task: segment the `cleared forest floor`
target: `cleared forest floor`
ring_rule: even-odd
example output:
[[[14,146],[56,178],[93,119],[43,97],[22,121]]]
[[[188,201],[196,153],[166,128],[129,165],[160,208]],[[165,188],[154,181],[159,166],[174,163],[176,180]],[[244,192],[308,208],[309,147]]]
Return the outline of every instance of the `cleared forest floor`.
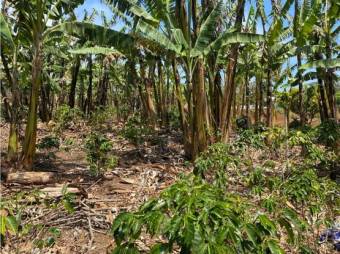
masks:
[[[16,249],[21,253],[105,253],[112,248],[114,242],[108,231],[113,220],[119,212],[133,210],[151,196],[155,195],[175,181],[178,174],[191,171],[190,167],[185,167],[178,133],[159,131],[153,138],[138,146],[132,144],[118,135],[121,126],[117,124],[107,131],[107,135],[113,142],[113,153],[119,157],[119,163],[115,169],[97,177],[90,174],[86,161],[86,155],[84,151],[82,142],[86,136],[87,130],[86,125],[81,129],[64,131],[60,149],[38,150],[37,160],[34,170],[39,171],[50,171],[58,173],[55,183],[41,186],[27,186],[15,184],[7,184],[1,183],[1,192],[4,199],[14,195],[14,193],[27,192],[52,186],[58,186],[67,184],[69,188],[76,187],[82,191],[76,196],[74,201],[75,211],[71,213],[66,212],[63,206],[58,206],[54,208],[47,207],[42,200],[28,204],[23,208],[27,222],[44,225],[40,230],[22,237],[21,239],[13,238],[6,242],[2,253],[14,253]],[[61,233],[56,242],[52,247],[40,250],[36,245],[37,240],[44,239],[50,227],[60,229]],[[5,151],[8,126],[1,124],[1,150]],[[39,124],[38,137],[42,138],[49,134],[48,127],[43,124]],[[2,171],[12,165],[2,163]],[[65,145],[65,141],[71,143],[66,140],[73,140],[72,145]],[[141,242],[140,245],[141,249],[146,244]]]

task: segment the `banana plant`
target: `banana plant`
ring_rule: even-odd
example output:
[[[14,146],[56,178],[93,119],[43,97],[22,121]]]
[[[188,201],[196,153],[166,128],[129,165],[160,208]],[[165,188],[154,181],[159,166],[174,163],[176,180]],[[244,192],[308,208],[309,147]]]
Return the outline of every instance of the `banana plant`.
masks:
[[[111,1],[110,4],[123,5],[122,10],[128,12],[135,20],[133,29],[130,34],[126,34],[99,26],[87,23],[71,22],[60,25],[60,29],[67,31],[72,35],[85,36],[98,45],[103,46],[110,46],[120,51],[124,54],[132,54],[127,50],[136,48],[132,46],[136,43],[153,52],[162,52],[174,58],[178,59],[185,69],[187,84],[188,89],[193,89],[193,103],[192,108],[196,109],[189,113],[189,125],[192,130],[192,134],[191,141],[196,140],[198,144],[193,144],[195,153],[202,151],[206,145],[206,137],[205,133],[206,123],[202,118],[205,114],[205,109],[203,105],[205,100],[205,95],[203,82],[204,78],[203,60],[211,52],[232,43],[242,43],[262,41],[263,37],[255,34],[235,32],[224,32],[215,40],[213,40],[214,28],[219,20],[222,8],[222,2],[218,3],[202,22],[199,27],[194,28],[188,20],[192,20],[192,15],[197,15],[197,13],[192,13],[192,5],[197,3],[194,1],[188,1],[188,7],[181,6],[185,8],[185,15],[188,19],[185,26],[180,26],[176,14],[173,10],[174,7],[172,1],[150,1],[158,4],[147,5],[148,9],[144,9],[143,5],[135,1],[126,0],[117,2]],[[189,35],[188,31],[192,29],[196,30],[195,35]],[[165,7],[160,10],[155,7],[159,5]],[[192,100],[188,99],[189,108]],[[201,69],[199,75],[197,70]]]
[[[14,28],[17,33],[26,40],[21,42],[22,43],[28,45],[32,58],[32,81],[29,111],[27,120],[24,143],[23,142],[22,163],[23,168],[30,169],[32,168],[36,145],[37,127],[37,109],[43,69],[43,63],[44,43],[48,38],[52,29],[50,24],[55,25],[64,15],[69,13],[79,5],[83,3],[83,0],[72,1],[68,0],[60,0],[56,1],[48,0],[33,0],[28,2],[23,0],[19,0],[15,1],[10,1],[9,5],[13,9],[13,13],[17,18],[18,22],[15,24]]]
[[[18,83],[19,74],[18,69],[18,63],[17,63],[19,47],[20,37],[12,32],[9,25],[5,19],[2,13],[0,13],[0,25],[1,53],[1,57],[5,70],[6,76],[11,87],[11,93],[12,93],[10,109],[10,127],[8,143],[8,151],[7,156],[9,161],[15,162],[17,160],[18,148],[18,132],[19,110],[19,105],[20,95]],[[11,71],[7,59],[5,55],[7,52],[11,59],[12,67]]]

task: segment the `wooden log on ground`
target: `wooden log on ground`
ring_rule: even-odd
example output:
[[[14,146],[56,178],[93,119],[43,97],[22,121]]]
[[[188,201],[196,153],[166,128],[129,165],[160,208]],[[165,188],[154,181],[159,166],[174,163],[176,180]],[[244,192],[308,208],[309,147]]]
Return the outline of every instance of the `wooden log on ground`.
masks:
[[[43,184],[50,183],[54,180],[55,174],[56,173],[50,172],[38,172],[33,171],[29,172],[17,172],[9,173],[7,176],[7,182],[10,183],[29,184]]]
[[[46,187],[39,190],[47,195],[46,196],[46,197],[53,198],[57,198],[62,196],[63,194],[63,186],[57,186],[55,187]],[[67,187],[66,192],[67,193],[80,194],[83,192],[79,189],[74,187]]]

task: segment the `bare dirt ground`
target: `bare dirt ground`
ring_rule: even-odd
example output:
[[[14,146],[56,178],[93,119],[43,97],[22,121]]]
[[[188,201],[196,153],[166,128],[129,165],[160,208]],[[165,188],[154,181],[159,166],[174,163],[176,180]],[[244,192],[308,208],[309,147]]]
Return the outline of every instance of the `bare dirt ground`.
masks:
[[[59,207],[52,209],[43,204],[33,203],[26,206],[26,222],[32,222],[43,225],[40,230],[23,237],[13,238],[5,244],[1,253],[108,253],[114,245],[114,241],[109,231],[112,222],[119,212],[134,210],[143,202],[149,198],[156,195],[163,189],[175,181],[180,172],[189,172],[190,168],[184,166],[184,161],[178,133],[172,132],[159,131],[152,139],[139,146],[135,146],[117,134],[122,125],[118,124],[108,130],[106,134],[112,140],[114,149],[113,153],[119,157],[119,166],[99,177],[91,175],[89,171],[83,146],[83,141],[86,137],[88,131],[86,125],[81,129],[67,130],[63,132],[61,147],[57,150],[47,151],[38,151],[34,171],[52,171],[57,173],[56,183],[42,186],[26,186],[14,184],[10,185],[1,182],[1,193],[3,198],[21,191],[30,191],[49,186],[57,186],[66,184],[70,187],[78,187],[82,193],[76,197],[74,213],[67,213],[63,207]],[[52,247],[38,249],[35,243],[37,239],[44,238],[51,226],[60,229],[61,233]],[[1,149],[3,158],[7,142],[8,128],[7,124],[1,124]],[[49,134],[47,126],[39,123],[38,135],[39,139]],[[6,163],[2,160],[2,169],[9,168],[13,165]],[[139,247],[147,251],[146,243],[141,241]],[[72,144],[66,147],[62,144],[67,140],[72,140]]]

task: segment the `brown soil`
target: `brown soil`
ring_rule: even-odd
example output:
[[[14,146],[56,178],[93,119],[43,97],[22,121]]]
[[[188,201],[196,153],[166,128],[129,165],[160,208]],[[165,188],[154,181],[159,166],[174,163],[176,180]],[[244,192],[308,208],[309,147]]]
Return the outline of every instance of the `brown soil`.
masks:
[[[85,125],[81,129],[67,130],[63,132],[61,145],[59,149],[38,151],[34,171],[55,171],[58,176],[57,181],[53,186],[63,184],[81,189],[83,193],[76,198],[76,208],[74,213],[68,214],[62,206],[52,210],[47,210],[43,204],[34,204],[26,208],[30,213],[27,217],[42,217],[35,221],[45,225],[47,229],[20,239],[11,238],[2,249],[2,253],[107,253],[114,245],[114,241],[109,231],[112,222],[119,212],[133,210],[150,197],[157,195],[160,191],[175,181],[179,172],[189,172],[190,168],[183,166],[184,161],[182,148],[179,135],[175,132],[158,131],[151,139],[139,146],[135,146],[117,134],[122,125],[118,124],[105,134],[112,140],[114,146],[113,153],[119,156],[119,163],[117,167],[99,177],[91,175],[87,165],[83,144],[89,130]],[[43,237],[51,226],[59,228],[62,232],[53,247],[38,249],[33,242]],[[27,186],[9,185],[1,182],[1,196],[6,197],[20,191],[30,191],[47,186]],[[7,124],[1,124],[1,146],[2,158],[4,158],[7,142],[8,128]],[[41,138],[49,134],[47,126],[39,123],[38,137]],[[2,170],[9,170],[13,165],[7,163],[2,159]],[[66,140],[73,140],[73,145],[65,146]],[[145,243],[141,242],[140,247],[145,250]]]

